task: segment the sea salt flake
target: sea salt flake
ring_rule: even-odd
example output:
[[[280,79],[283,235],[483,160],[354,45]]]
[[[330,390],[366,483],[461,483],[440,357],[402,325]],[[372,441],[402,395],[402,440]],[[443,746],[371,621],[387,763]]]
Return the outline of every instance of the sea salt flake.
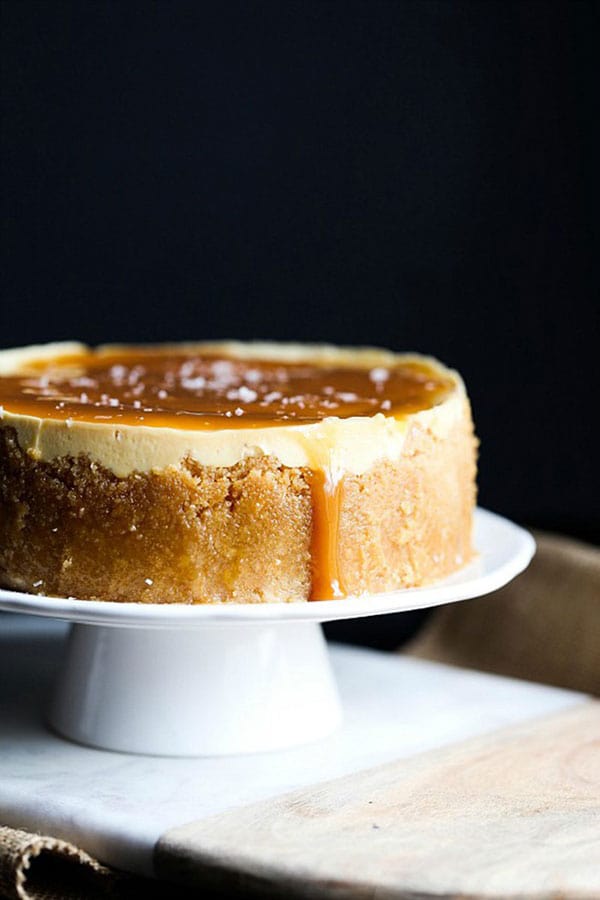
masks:
[[[233,373],[234,369],[233,365],[230,361],[224,360],[217,360],[212,363],[211,367],[213,374],[220,378],[222,376],[226,377],[230,377]]]
[[[228,400],[239,400],[246,403],[250,403],[256,400],[258,396],[257,392],[242,384],[240,387],[229,390],[226,395]]]
[[[149,578],[147,578],[143,580],[145,581],[145,582],[148,586],[152,586],[153,584],[153,579]]]
[[[239,389],[239,395],[240,399],[244,402],[250,403],[255,401],[258,396],[256,391],[250,388],[245,385],[241,385]]]
[[[192,360],[188,360],[181,365],[179,371],[180,375],[182,379],[189,378],[193,374],[195,367],[195,362]]]
[[[183,377],[181,380],[181,384],[184,389],[193,391],[194,390],[199,390],[203,389],[206,385],[206,378],[200,375],[195,377]]]
[[[93,388],[97,386],[97,382],[93,379],[86,376],[78,376],[80,377],[73,378],[70,382],[71,386],[78,388],[84,387]]]
[[[237,416],[241,416],[244,414],[244,410],[242,408],[238,407],[234,410],[234,414]]]
[[[370,370],[369,375],[370,380],[376,384],[384,383],[388,380],[390,376],[390,372],[386,369],[381,367],[376,367]]]
[[[129,385],[134,385],[138,382],[140,378],[145,372],[144,366],[137,365],[132,368],[130,372],[127,380]]]

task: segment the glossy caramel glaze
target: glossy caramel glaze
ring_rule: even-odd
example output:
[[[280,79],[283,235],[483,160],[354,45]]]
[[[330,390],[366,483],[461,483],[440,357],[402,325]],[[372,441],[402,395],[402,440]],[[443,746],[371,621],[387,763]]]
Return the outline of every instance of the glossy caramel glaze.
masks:
[[[325,600],[341,598],[347,594],[340,572],[338,547],[339,541],[339,529],[343,484],[341,480],[332,485],[328,485],[326,473],[322,470],[313,470],[310,478],[313,514],[312,519],[311,554],[311,585],[310,600]]]
[[[131,424],[182,429],[214,429],[316,423],[328,417],[372,416],[379,413],[390,416],[408,414],[439,404],[453,390],[453,383],[424,362],[406,362],[388,367],[363,368],[305,363],[238,359],[224,355],[198,354],[151,349],[128,349],[112,352],[86,352],[71,356],[28,362],[17,374],[0,376],[0,406],[12,413],[46,419]]]

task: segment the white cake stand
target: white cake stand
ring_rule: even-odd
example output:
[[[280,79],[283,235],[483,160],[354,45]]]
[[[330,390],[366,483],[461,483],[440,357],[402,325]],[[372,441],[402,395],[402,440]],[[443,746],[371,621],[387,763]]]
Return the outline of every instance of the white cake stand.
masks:
[[[54,730],[81,743],[124,752],[166,755],[212,755],[272,750],[314,740],[334,730],[341,720],[341,708],[319,622],[419,609],[480,596],[500,588],[526,568],[536,548],[527,531],[488,511],[476,510],[474,541],[480,557],[460,572],[434,586],[330,601],[292,604],[154,605],[53,598],[0,590],[0,609],[68,620],[74,623],[48,717]]]

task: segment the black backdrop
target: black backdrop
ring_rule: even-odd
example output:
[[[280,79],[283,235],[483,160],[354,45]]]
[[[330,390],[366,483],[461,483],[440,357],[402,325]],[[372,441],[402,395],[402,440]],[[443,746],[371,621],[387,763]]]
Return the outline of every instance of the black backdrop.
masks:
[[[592,124],[599,111],[594,86],[598,34],[595,4],[584,2],[324,2],[33,2],[4,0],[3,11],[3,246],[0,345],[5,346],[70,337],[98,341],[232,337],[370,343],[433,353],[463,372],[471,393],[481,446],[480,502],[520,521],[593,539],[598,538],[597,450],[592,442],[590,410],[598,403],[598,277],[593,245],[596,201],[591,192],[597,163]]]

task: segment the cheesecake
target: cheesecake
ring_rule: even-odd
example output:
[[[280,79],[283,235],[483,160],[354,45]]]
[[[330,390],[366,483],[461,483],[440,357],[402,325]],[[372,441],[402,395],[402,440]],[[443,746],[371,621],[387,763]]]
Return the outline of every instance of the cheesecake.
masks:
[[[87,347],[73,342],[0,351],[0,586],[27,592],[98,600],[167,603],[277,602],[324,600],[420,586],[437,581],[464,566],[473,557],[472,528],[475,499],[476,447],[469,402],[462,377],[432,358],[377,349],[292,344],[221,342],[211,343]]]

